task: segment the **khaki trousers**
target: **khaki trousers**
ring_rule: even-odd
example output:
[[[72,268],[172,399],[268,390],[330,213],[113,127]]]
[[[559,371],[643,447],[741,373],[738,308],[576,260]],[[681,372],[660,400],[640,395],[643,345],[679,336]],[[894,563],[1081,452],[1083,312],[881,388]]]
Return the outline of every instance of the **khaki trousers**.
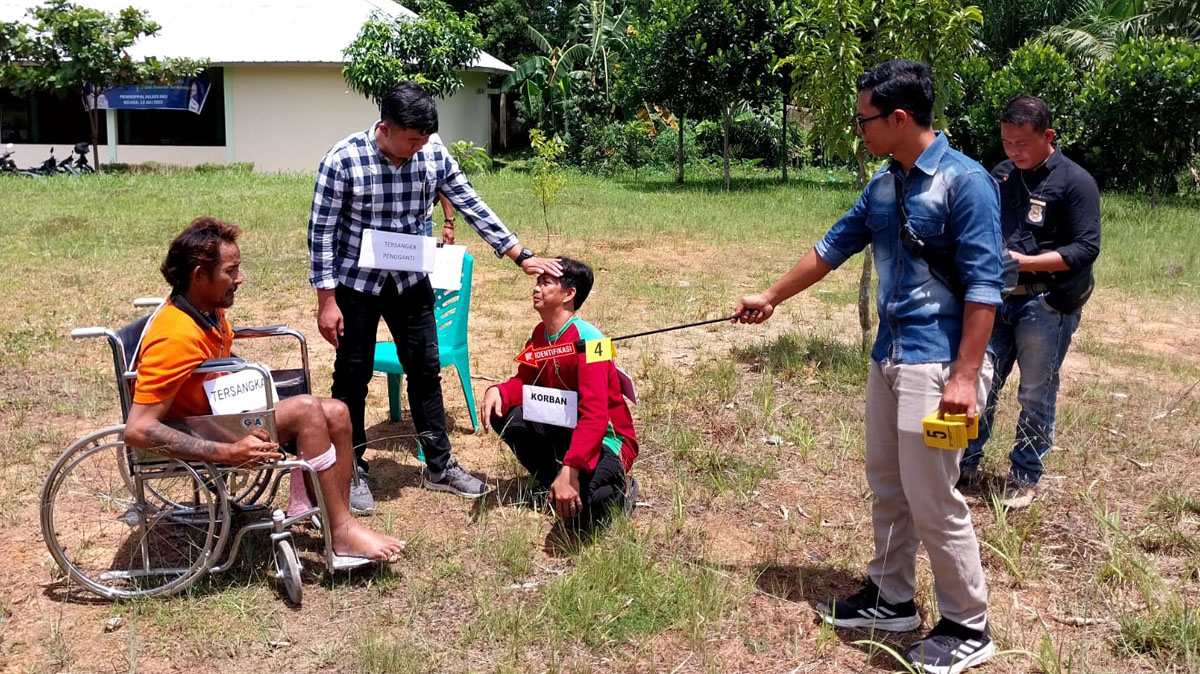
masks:
[[[913,599],[916,591],[915,567],[918,544],[924,544],[931,564],[940,615],[974,630],[983,630],[987,619],[987,589],[980,558],[980,551],[965,498],[955,487],[962,452],[928,447],[924,442],[922,419],[938,409],[941,396],[952,369],[952,363],[900,364],[889,362],[870,364],[866,404],[866,477],[876,498],[872,510],[876,554],[868,565],[868,573],[887,602],[898,603]],[[978,411],[983,411],[993,374],[991,356],[984,358],[977,383]]]

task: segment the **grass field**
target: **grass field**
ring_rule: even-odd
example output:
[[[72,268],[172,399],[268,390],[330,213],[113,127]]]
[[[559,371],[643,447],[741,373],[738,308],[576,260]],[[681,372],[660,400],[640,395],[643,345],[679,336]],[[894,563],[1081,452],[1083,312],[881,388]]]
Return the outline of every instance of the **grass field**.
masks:
[[[98,601],[66,583],[39,536],[38,505],[42,479],[74,437],[120,421],[110,361],[103,344],[67,338],[74,326],[119,326],[138,316],[129,299],[165,293],[158,271],[168,240],[193,217],[210,214],[242,225],[247,281],[230,316],[239,324],[287,322],[309,335],[316,392],[328,392],[333,353],[316,333],[305,240],[311,177],[184,173],[35,181],[5,180],[0,229],[0,672],[886,672],[902,668],[889,654],[920,635],[894,638],[822,627],[811,605],[855,589],[870,554],[870,496],[863,473],[864,358],[857,349],[856,260],[758,327],[718,325],[627,342],[617,358],[639,383],[640,507],[590,545],[563,544],[545,513],[510,503],[522,471],[493,436],[473,435],[455,374],[443,379],[452,443],[463,464],[496,486],[498,495],[481,506],[419,489],[410,422],[388,422],[386,386],[376,379],[367,410],[380,510],[370,523],[408,539],[407,558],[387,569],[330,577],[319,560],[319,538],[298,533],[305,568],[305,606],[290,609],[267,574],[269,548],[260,538],[238,565],[174,598],[114,604]],[[1016,417],[1015,380],[1003,395],[999,430],[984,462],[995,483],[970,499],[990,587],[992,630],[1005,654],[981,672],[1200,672],[1200,323],[1200,203],[1105,195],[1100,280],[1064,369],[1057,442],[1040,500],[1027,512],[1005,512],[995,504]],[[598,279],[583,315],[611,336],[729,314],[737,298],[776,279],[854,201],[855,190],[815,175],[783,187],[767,174],[740,173],[728,194],[708,175],[680,188],[668,178],[604,179],[571,175],[560,203],[551,207],[549,241],[526,174],[507,171],[474,180],[481,194],[529,246],[589,261]],[[536,317],[528,303],[532,282],[463,227],[459,234],[477,260],[471,323],[473,383],[477,399],[491,380],[506,377]],[[927,629],[937,618],[930,577],[922,562],[918,598]]]

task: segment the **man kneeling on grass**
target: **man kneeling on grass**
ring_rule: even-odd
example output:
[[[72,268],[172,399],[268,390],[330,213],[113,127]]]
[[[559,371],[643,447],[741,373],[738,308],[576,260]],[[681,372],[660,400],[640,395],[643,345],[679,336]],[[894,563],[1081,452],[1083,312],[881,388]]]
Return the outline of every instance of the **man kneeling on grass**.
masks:
[[[168,426],[163,420],[212,414],[204,386],[205,380],[219,376],[193,373],[204,360],[230,357],[233,333],[225,315],[244,279],[240,269],[239,228],[212,218],[198,218],[173,241],[160,271],[172,288],[169,301],[148,324],[137,361],[138,374],[124,436],[127,443],[180,460],[199,461],[252,468],[283,458],[277,443],[271,442],[263,431],[253,432],[233,443],[208,441]],[[303,395],[280,400],[273,409],[280,442],[295,441],[299,456],[314,466],[323,492],[334,553],[383,561],[395,561],[405,547],[402,541],[367,529],[356,522],[349,509],[349,486],[354,462],[350,434],[350,420],[346,405],[335,400]]]
[[[481,413],[485,429],[494,428],[543,490],[548,490],[550,502],[563,522],[577,530],[604,522],[616,507],[630,513],[637,493],[636,479],[625,480],[639,449],[629,409],[623,397],[622,379],[629,380],[611,360],[589,363],[583,350],[533,366],[521,363],[516,376],[485,391]],[[527,346],[542,347],[604,338],[597,329],[575,315],[593,286],[593,272],[585,263],[561,257],[562,277],[540,274],[533,290],[533,306],[543,320],[534,329]]]

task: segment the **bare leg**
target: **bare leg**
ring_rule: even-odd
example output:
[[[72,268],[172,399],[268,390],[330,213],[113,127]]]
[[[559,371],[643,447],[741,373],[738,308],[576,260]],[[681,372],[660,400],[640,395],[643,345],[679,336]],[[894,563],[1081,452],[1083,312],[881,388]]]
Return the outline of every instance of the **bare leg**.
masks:
[[[326,452],[331,444],[335,447],[337,459],[333,466],[317,475],[324,497],[334,552],[340,555],[359,556],[379,560],[394,561],[404,549],[403,541],[370,530],[357,523],[349,509],[349,487],[354,461],[350,437],[351,431],[348,411],[345,405],[338,401],[305,395],[282,400],[275,408],[277,425],[281,441],[295,440],[300,459],[313,459]]]

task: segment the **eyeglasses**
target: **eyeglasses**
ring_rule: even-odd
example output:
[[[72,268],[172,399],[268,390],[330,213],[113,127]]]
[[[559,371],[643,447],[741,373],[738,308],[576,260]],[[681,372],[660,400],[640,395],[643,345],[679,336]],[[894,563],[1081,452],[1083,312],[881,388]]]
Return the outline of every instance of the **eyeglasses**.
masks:
[[[863,117],[856,114],[853,120],[860,132],[865,132],[865,126],[867,122],[886,116],[891,113],[882,113],[868,117]]]

